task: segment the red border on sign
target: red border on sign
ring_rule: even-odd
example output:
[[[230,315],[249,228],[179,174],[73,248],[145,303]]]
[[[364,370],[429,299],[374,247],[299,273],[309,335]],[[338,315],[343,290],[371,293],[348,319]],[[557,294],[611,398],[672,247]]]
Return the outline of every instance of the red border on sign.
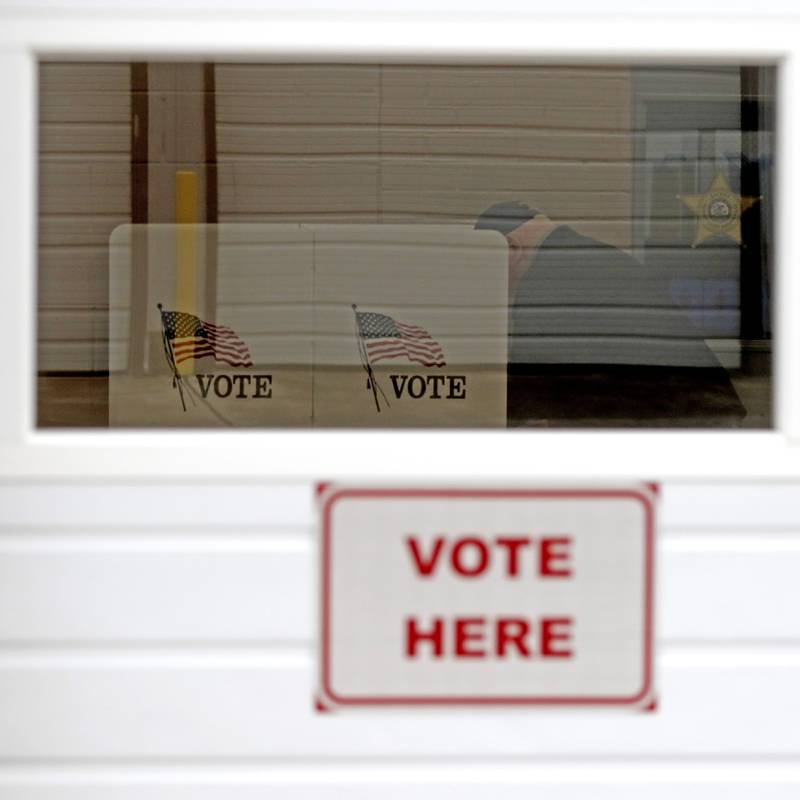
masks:
[[[633,489],[561,490],[493,490],[397,489],[363,489],[348,488],[334,491],[325,499],[322,510],[321,663],[321,688],[331,701],[342,706],[393,705],[558,705],[581,706],[585,705],[628,706],[640,704],[651,694],[653,688],[654,580],[654,511],[651,499],[646,492]],[[545,498],[549,499],[578,498],[629,498],[642,502],[645,512],[645,558],[643,687],[633,696],[450,696],[444,697],[422,696],[374,696],[342,697],[332,689],[330,671],[330,622],[331,508],[337,500],[353,497],[464,498]]]

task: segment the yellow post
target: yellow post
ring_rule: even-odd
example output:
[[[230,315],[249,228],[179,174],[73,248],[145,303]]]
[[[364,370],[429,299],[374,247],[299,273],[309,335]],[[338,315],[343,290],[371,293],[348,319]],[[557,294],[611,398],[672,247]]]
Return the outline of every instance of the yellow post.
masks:
[[[192,171],[177,171],[175,181],[176,222],[179,226],[176,235],[176,310],[197,315],[197,248],[196,244],[197,202],[197,174]],[[192,374],[194,361],[190,359],[181,363],[178,368],[180,374]]]

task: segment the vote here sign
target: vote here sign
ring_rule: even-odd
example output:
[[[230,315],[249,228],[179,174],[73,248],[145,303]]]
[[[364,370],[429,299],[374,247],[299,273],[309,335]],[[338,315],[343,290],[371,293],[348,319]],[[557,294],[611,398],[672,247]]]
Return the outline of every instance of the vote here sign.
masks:
[[[654,538],[656,490],[648,484],[621,487],[508,489],[396,488],[328,486],[320,489],[321,521],[321,601],[318,708],[323,709],[352,706],[492,704],[653,707]]]

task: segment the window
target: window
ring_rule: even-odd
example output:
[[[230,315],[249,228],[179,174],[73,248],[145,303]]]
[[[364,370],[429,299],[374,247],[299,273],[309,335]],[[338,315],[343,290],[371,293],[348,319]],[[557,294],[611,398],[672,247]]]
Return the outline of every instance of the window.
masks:
[[[772,231],[774,167],[775,68],[766,66],[627,66],[44,62],[39,69],[38,425],[42,427],[465,428],[589,427],[772,428]]]

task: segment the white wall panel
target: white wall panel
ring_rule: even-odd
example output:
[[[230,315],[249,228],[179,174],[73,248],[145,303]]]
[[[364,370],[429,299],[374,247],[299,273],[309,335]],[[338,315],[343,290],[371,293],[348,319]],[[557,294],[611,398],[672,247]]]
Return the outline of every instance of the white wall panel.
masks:
[[[142,526],[164,531],[171,526],[193,531],[214,527],[231,530],[239,526],[257,526],[263,529],[309,526],[312,520],[313,494],[310,486],[293,484],[281,485],[255,484],[218,484],[208,483],[97,484],[65,483],[36,484],[24,483],[0,485],[0,524],[6,528],[18,526],[40,526],[51,529],[67,526],[104,531],[103,526],[120,528]]]
[[[552,800],[672,800],[676,795],[689,800],[749,800],[755,793],[766,800],[794,799],[800,785],[800,768],[788,762],[748,763],[688,764],[640,761],[628,764],[576,761],[553,764],[534,760],[454,761],[436,763],[408,761],[348,764],[310,763],[299,765],[238,764],[206,764],[182,766],[147,764],[69,767],[8,767],[0,770],[0,787],[21,800],[140,800],[217,800],[259,800],[263,798],[372,800],[377,797],[403,800],[412,796],[476,800],[490,795],[516,800],[533,796]]]
[[[503,799],[534,795],[555,800],[654,798],[741,799],[755,792],[770,800],[789,800],[799,788],[800,629],[794,609],[800,606],[800,483],[669,483],[662,490],[658,593],[658,710],[654,713],[477,709],[321,714],[314,711],[315,553],[313,491],[308,484],[91,482],[51,481],[0,484],[0,796],[20,800],[132,800],[241,800],[272,797],[479,797],[490,791]]]
[[[800,617],[795,613],[800,606],[800,532],[778,536],[758,532],[748,537],[690,535],[682,538],[664,536],[661,543],[657,608],[659,637],[662,642],[700,642],[719,643],[741,640],[757,643],[783,640],[787,643],[800,643]]]
[[[761,800],[795,800],[800,787],[797,781],[774,782],[769,769],[763,769],[761,781],[757,778],[745,783],[735,783],[722,779],[697,783],[669,780],[659,784],[650,779],[635,783],[619,780],[574,782],[565,774],[564,779],[553,781],[532,779],[509,784],[494,773],[485,773],[469,781],[417,778],[418,771],[405,767],[402,774],[392,773],[383,779],[343,780],[322,773],[318,781],[311,782],[307,777],[292,782],[267,776],[262,779],[233,778],[228,782],[198,779],[186,782],[147,780],[104,780],[97,782],[87,779],[67,783],[57,780],[44,783],[4,782],[0,774],[0,788],[6,788],[12,800],[224,800],[266,800],[278,797],[288,800],[372,800],[406,800],[410,797],[435,797],[441,800],[482,800],[489,795],[510,800],[529,800],[533,795],[541,800],[653,800],[673,800],[678,793],[683,800],[750,800],[756,793]]]
[[[729,753],[741,758],[799,756],[800,658],[780,653],[737,661],[710,651],[687,658],[660,658],[657,680],[662,701],[658,712],[551,711],[458,709],[441,711],[383,710],[379,712],[318,714],[313,707],[314,680],[310,656],[303,654],[199,654],[190,652],[132,657],[122,653],[79,653],[68,658],[35,652],[21,658],[0,657],[0,695],[4,700],[0,725],[0,750],[5,758],[96,759],[265,759],[380,758],[605,757],[626,758],[656,756],[717,758]]]
[[[179,645],[203,642],[229,646],[238,644],[261,645],[289,642],[309,644],[316,631],[316,548],[311,534],[236,533],[235,529],[205,536],[190,530],[171,534],[167,531],[0,535],[0,640],[20,645],[66,642],[79,645],[113,643],[129,646],[142,642]],[[782,536],[720,537],[663,537],[659,554],[658,634],[662,644],[755,641],[800,643],[800,619],[794,611],[800,607],[800,535]],[[756,579],[759,592],[745,591]]]
[[[287,641],[308,643],[314,634],[312,547],[310,537],[238,537],[233,533],[209,541],[190,534],[185,537],[135,537],[111,534],[91,543],[85,539],[47,542],[48,536],[0,537],[0,639],[20,644],[53,641],[135,644],[140,641],[181,644],[200,642],[263,644]]]
[[[6,528],[14,526],[103,526],[168,525],[233,527],[243,524],[280,528],[289,524],[308,528],[314,521],[313,491],[311,485],[292,483],[221,483],[210,480],[191,483],[176,481],[128,483],[119,481],[103,484],[81,481],[69,482],[62,479],[46,482],[7,482],[0,485],[0,524]],[[772,528],[800,531],[800,482],[766,482],[762,483],[685,483],[671,482],[663,486],[660,519],[663,529],[739,531],[744,529],[763,531]]]
[[[665,528],[713,529],[722,532],[748,528],[762,530],[772,528],[800,530],[800,482],[765,482],[761,483],[740,484],[720,482],[716,484],[694,483],[668,484],[664,487],[661,522]],[[687,460],[691,459],[691,453],[687,452]]]

